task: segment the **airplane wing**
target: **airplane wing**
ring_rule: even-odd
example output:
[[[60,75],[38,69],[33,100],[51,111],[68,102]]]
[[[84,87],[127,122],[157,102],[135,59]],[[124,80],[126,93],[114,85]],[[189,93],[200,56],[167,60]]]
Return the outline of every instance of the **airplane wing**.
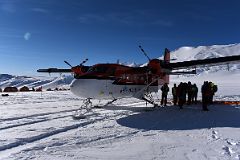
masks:
[[[70,73],[73,71],[70,69],[63,69],[53,68],[49,68],[47,69],[38,69],[37,72],[48,73]]]
[[[186,61],[173,63],[168,63],[163,65],[163,68],[170,69],[170,70],[174,70],[190,68],[204,66],[211,66],[227,64],[232,63],[240,62],[240,55],[234,55],[236,56],[231,56],[215,58],[199,60]]]

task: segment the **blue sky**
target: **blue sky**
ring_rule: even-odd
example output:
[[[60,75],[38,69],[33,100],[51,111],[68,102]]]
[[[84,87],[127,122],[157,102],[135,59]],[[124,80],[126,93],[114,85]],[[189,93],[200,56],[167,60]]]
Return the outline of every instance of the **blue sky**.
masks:
[[[69,67],[62,61],[67,60],[73,65],[78,65],[83,59],[89,58],[88,66],[97,63],[116,62],[118,58],[121,62],[128,62],[145,63],[147,60],[140,52],[138,45],[141,44],[151,58],[158,57],[162,55],[164,48],[168,47],[171,51],[182,46],[192,46],[222,44],[240,43],[240,0],[234,0],[223,1],[215,0],[120,0],[15,0],[0,0],[0,73],[5,73],[21,75],[39,75],[35,71],[39,68],[56,67],[65,68]]]

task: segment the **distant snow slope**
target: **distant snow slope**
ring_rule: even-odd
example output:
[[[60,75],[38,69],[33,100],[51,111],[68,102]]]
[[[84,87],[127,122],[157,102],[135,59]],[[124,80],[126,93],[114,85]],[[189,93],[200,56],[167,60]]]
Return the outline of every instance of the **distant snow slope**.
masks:
[[[221,57],[236,55],[240,55],[240,44],[231,44],[229,45],[217,45],[209,46],[189,47],[182,47],[172,52],[171,53],[171,59],[175,59],[170,62],[177,62],[194,60],[205,59]],[[210,67],[202,68],[198,68],[198,74],[202,73],[203,72],[215,72],[228,69],[228,66],[224,65],[222,66],[217,66],[211,67],[211,71],[209,68]],[[231,64],[230,63],[229,68],[231,71],[240,69],[240,64]],[[161,59],[164,57],[160,57]]]
[[[206,46],[192,47],[182,47],[172,52],[171,51],[171,56],[172,62],[186,61],[210,58],[221,57],[235,55],[240,55],[240,42],[239,44],[221,45]],[[68,88],[73,78],[71,75],[65,76],[65,75],[57,77],[40,77],[16,76],[5,74],[0,74],[0,88],[4,88],[8,86],[14,86],[19,88],[23,86],[36,87],[43,86],[44,89],[48,88],[63,87]],[[197,68],[197,79],[202,81],[202,79],[207,80],[211,80],[211,77],[214,77],[214,80],[221,81],[223,80],[230,83],[234,82],[240,78],[240,64],[231,64],[229,66],[230,72],[225,72],[228,70],[228,66],[224,65],[222,66],[218,66],[201,68]],[[192,76],[170,76],[172,82],[180,81],[184,80],[185,81],[190,77],[196,80],[196,75]],[[124,65],[133,66],[139,66],[139,64],[133,63],[129,63]],[[213,76],[209,76],[210,72]],[[228,77],[223,76],[227,74]],[[158,57],[161,59],[164,57]]]
[[[235,55],[239,55],[240,53],[240,44],[231,44],[229,45],[218,45],[208,46],[190,47],[182,47],[176,50],[171,53],[171,58],[176,58],[178,62],[179,61],[185,61],[189,60],[202,59],[219,57]]]
[[[73,79],[73,77],[69,75],[70,76],[65,76],[65,75],[58,77],[37,77],[21,76],[17,76],[5,74],[0,74],[0,88],[4,88],[10,86],[11,86],[19,88],[23,86],[26,86],[30,88],[35,87],[39,87],[41,86],[46,89],[47,88],[64,87],[69,88],[68,86],[71,82]]]

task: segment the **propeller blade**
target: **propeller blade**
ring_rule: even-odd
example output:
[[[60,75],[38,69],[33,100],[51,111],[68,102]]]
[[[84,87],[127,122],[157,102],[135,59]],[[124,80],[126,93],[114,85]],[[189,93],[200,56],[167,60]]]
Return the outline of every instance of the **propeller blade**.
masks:
[[[148,56],[146,52],[144,50],[140,44],[139,47],[144,54],[150,62],[150,60],[151,60]]]
[[[87,58],[79,64],[81,65],[79,66],[81,66],[88,61],[88,58]]]
[[[69,63],[66,61],[64,61],[66,64],[72,68],[73,66]]]

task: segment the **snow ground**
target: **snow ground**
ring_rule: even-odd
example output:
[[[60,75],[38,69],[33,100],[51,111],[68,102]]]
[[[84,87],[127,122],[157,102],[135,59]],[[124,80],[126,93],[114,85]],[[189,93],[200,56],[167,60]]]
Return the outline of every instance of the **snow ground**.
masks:
[[[26,93],[14,93],[7,97],[0,97],[0,160],[17,159],[33,159],[44,160],[48,159],[55,160],[68,159],[72,160],[79,159],[149,159],[203,159],[217,160],[240,159],[240,106],[215,105],[209,106],[210,112],[203,112],[200,105],[195,105],[185,106],[183,110],[179,110],[176,106],[161,107],[154,110],[146,110],[145,102],[134,99],[125,99],[115,102],[114,105],[102,108],[96,108],[87,113],[87,119],[73,120],[72,115],[81,105],[81,99],[74,96],[68,91],[60,92]],[[240,100],[240,96],[225,96],[224,99]],[[219,95],[217,98],[222,99]]]

